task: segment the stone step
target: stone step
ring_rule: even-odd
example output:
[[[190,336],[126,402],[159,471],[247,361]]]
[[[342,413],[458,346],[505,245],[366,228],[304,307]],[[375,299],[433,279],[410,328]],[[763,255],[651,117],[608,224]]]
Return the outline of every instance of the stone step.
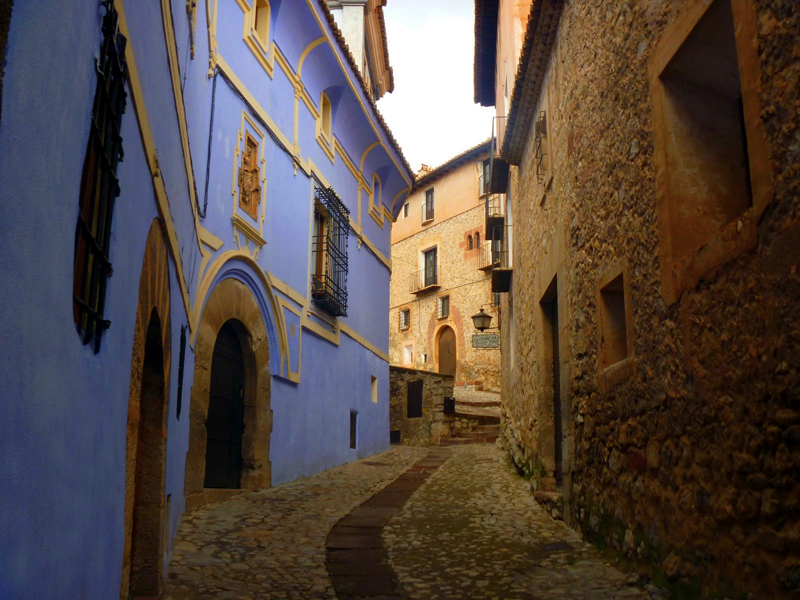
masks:
[[[473,428],[473,430],[455,429],[453,433],[453,437],[480,437],[492,435],[500,436],[500,429],[499,425],[484,425]]]
[[[455,417],[458,418],[466,419],[477,422],[483,425],[495,425],[500,424],[501,418],[499,413],[489,412],[482,412],[488,410],[483,408],[481,412],[467,412],[459,411],[457,407]]]
[[[476,400],[456,399],[456,406],[479,407],[499,407],[501,404],[500,400]]]
[[[442,445],[462,445],[484,443],[494,443],[499,436],[497,435],[477,435],[479,436],[461,437],[451,438],[443,443]]]

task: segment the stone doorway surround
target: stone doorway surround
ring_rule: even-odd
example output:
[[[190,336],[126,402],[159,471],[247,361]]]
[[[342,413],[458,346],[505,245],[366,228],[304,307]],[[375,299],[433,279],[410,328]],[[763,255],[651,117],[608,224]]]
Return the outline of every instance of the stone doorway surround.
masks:
[[[186,459],[185,486],[186,510],[192,510],[200,506],[246,491],[269,487],[271,480],[271,464],[269,458],[269,445],[272,426],[272,414],[270,406],[270,389],[271,381],[268,340],[264,319],[256,299],[248,287],[236,279],[221,280],[212,291],[205,305],[198,329],[195,347],[195,363],[193,385],[191,396],[189,446]],[[241,490],[204,489],[207,436],[206,422],[208,417],[213,350],[220,330],[228,320],[233,325],[242,347],[245,373],[244,396],[244,430],[242,446]]]
[[[139,294],[132,357],[126,440],[124,540],[120,587],[120,599],[127,600],[132,590],[137,593],[159,594],[162,586],[166,433],[170,364],[170,295],[168,250],[160,219],[153,219],[148,233],[139,284]],[[136,556],[131,552],[134,544],[137,548]]]

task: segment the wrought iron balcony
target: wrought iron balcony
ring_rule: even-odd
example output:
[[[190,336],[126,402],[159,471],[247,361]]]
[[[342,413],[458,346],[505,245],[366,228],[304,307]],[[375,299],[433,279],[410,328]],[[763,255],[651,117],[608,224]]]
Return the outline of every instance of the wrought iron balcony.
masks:
[[[508,292],[510,288],[512,272],[512,257],[511,253],[512,235],[512,226],[506,225],[498,230],[499,235],[491,242],[492,246],[492,284],[491,288],[492,292]]]
[[[492,131],[490,149],[490,174],[489,193],[506,193],[508,187],[510,164],[500,156],[500,155],[506,123],[506,117],[495,116],[492,121]]]
[[[486,239],[491,241],[495,237],[494,233],[498,227],[502,228],[505,224],[506,208],[506,194],[493,194],[487,196],[485,205],[486,209],[485,227]]]
[[[486,241],[480,246],[478,254],[477,264],[477,268],[484,271],[492,269],[499,263],[499,255],[494,251],[497,245],[491,241]]]
[[[440,287],[438,275],[438,265],[434,264],[410,275],[410,292],[414,294],[420,294],[435,290]]]

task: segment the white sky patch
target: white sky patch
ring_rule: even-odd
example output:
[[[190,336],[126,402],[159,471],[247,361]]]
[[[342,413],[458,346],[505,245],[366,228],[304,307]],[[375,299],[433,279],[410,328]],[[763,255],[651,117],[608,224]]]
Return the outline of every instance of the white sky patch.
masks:
[[[473,102],[474,10],[474,0],[390,0],[384,9],[386,21],[390,63],[394,69],[395,91],[384,96],[377,104],[413,169],[418,170],[422,162],[431,166],[438,166],[454,156],[490,137],[494,108],[484,108]]]

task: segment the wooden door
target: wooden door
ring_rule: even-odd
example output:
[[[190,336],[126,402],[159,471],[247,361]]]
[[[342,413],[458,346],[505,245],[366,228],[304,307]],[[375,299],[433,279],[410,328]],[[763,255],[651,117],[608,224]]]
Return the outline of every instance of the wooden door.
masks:
[[[455,376],[457,363],[456,342],[456,338],[453,329],[449,327],[445,327],[440,333],[438,346],[439,368],[439,373],[447,374]]]
[[[209,409],[206,425],[207,435],[205,482],[203,487],[232,489],[240,487],[244,405],[243,401],[244,381],[244,366],[242,348],[233,326],[228,322],[221,328],[216,342],[212,359]]]

